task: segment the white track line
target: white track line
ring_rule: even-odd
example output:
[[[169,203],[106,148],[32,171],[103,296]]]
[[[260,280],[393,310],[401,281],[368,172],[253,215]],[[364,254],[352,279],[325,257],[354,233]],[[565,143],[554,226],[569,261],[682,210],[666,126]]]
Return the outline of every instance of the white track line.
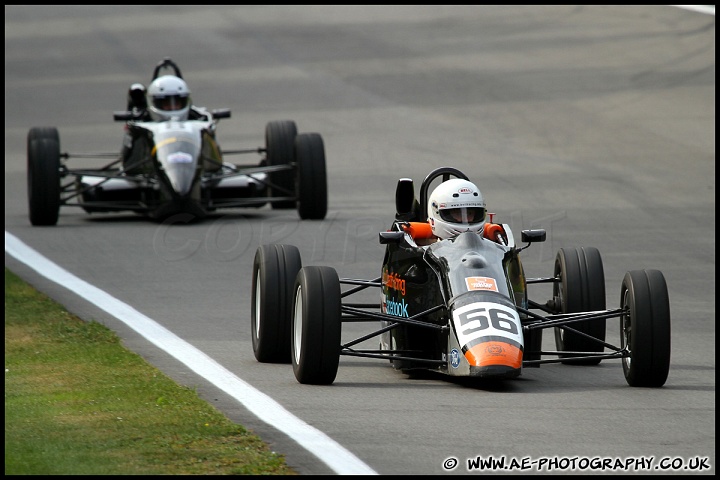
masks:
[[[349,475],[378,475],[375,471],[346,449],[323,433],[293,415],[274,400],[235,375],[198,349],[140,312],[63,269],[25,244],[5,230],[5,252],[46,278],[68,289],[121,321],[158,347],[168,353],[217,387],[233,397],[260,419],[290,437],[338,474]]]

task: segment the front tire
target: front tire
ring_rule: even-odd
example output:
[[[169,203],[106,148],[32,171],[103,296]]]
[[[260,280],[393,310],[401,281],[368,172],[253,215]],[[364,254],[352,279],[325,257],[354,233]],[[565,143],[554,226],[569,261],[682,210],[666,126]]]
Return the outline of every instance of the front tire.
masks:
[[[604,270],[602,260],[599,251],[593,247],[560,249],[557,254],[554,269],[555,278],[560,277],[561,283],[554,283],[553,294],[556,305],[560,306],[561,313],[571,313],[601,310],[606,310],[606,300]],[[603,353],[604,347],[601,343],[556,326],[555,337],[557,350],[561,352],[580,352]],[[589,320],[570,323],[569,327],[604,342],[606,334],[606,320]],[[600,363],[600,359],[583,359],[570,354],[565,355],[561,354],[560,358],[573,358],[562,362],[566,364],[583,365],[596,365]]]
[[[303,267],[299,273],[295,285],[292,334],[292,356],[293,370],[297,381],[303,384],[313,384],[328,385],[333,383],[336,377],[339,363],[341,334],[341,295],[339,279],[335,270],[330,267]]]
[[[657,270],[627,271],[622,283],[620,307],[627,312],[620,319],[621,335],[621,346],[629,350],[630,356],[622,359],[624,375],[629,385],[635,387],[662,387],[666,381],[669,371],[671,351],[671,326],[669,302],[667,287],[663,274]]]
[[[294,149],[297,127],[294,121],[288,120],[272,121],[267,124],[265,133],[267,162],[268,166],[289,165],[295,162]],[[292,168],[284,171],[270,173],[270,182],[278,188],[270,188],[271,195],[281,197],[295,196],[295,181]],[[296,207],[296,201],[288,201],[272,202],[272,209],[291,209]]]
[[[58,131],[53,127],[34,127],[29,131],[27,141],[27,169],[29,216],[31,224],[35,226],[52,226],[57,224],[61,202],[60,144]]]
[[[305,133],[297,136],[295,140],[295,155],[297,163],[298,207],[298,212],[301,219],[324,219],[327,212],[327,195],[326,162],[323,139],[318,133]]]
[[[301,260],[298,248],[291,245],[261,245],[256,252],[253,268],[251,325],[253,350],[257,361],[265,363],[290,363],[291,319],[291,310],[296,276],[301,268]]]
[[[59,133],[56,127],[32,127],[28,134],[27,140],[27,144],[28,148],[33,140],[43,138],[51,139],[55,141],[60,145]]]

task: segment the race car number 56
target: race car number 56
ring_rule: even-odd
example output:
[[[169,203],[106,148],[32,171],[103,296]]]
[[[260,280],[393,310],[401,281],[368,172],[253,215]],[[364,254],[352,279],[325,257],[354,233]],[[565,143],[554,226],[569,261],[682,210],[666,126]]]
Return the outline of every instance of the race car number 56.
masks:
[[[477,339],[484,337],[505,337],[522,345],[523,340],[519,316],[513,308],[500,304],[489,302],[476,302],[459,308],[453,311],[453,321],[460,345],[464,346]]]

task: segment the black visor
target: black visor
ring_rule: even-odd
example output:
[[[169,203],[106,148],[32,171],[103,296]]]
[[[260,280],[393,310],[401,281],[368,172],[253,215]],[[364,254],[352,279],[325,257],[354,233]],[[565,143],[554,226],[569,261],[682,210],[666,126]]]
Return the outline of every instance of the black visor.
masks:
[[[481,222],[485,219],[486,213],[486,209],[482,207],[461,207],[459,208],[455,208],[443,209],[439,211],[441,219],[447,222],[452,223],[472,224]]]
[[[175,111],[184,109],[187,105],[188,101],[188,96],[170,95],[171,96],[157,97],[153,100],[156,108],[163,111]]]

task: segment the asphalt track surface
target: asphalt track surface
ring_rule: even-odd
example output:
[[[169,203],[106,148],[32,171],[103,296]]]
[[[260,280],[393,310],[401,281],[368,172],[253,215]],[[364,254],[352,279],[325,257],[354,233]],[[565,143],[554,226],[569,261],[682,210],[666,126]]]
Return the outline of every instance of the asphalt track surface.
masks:
[[[117,331],[127,345],[182,384],[191,386],[230,418],[254,430],[302,474],[442,474],[491,473],[467,466],[478,457],[530,462],[531,469],[496,470],[492,473],[572,473],[568,467],[599,459],[614,467],[585,468],[578,473],[715,473],[715,9],[699,11],[669,6],[178,6],[5,6],[5,265],[83,318],[98,320]],[[384,252],[376,237],[393,218],[396,179],[407,176],[418,182],[439,165],[459,168],[478,184],[496,218],[519,229],[546,228],[548,241],[525,250],[522,258],[528,276],[549,276],[559,247],[596,246],[603,256],[608,306],[618,304],[623,274],[629,269],[658,268],[667,277],[672,315],[672,359],[668,381],[662,389],[629,388],[616,360],[588,368],[553,364],[526,370],[520,379],[500,383],[460,382],[432,376],[406,377],[382,361],[341,358],[337,380],[329,387],[297,384],[289,365],[260,364],[254,359],[250,337],[250,290],[253,254],[260,243],[290,243],[299,247],[304,265],[332,265],[341,277],[375,278]],[[154,65],[167,55],[180,65],[198,106],[232,109],[232,118],[221,121],[218,137],[224,149],[263,146],[266,122],[291,118],[302,132],[319,132],[324,138],[328,165],[329,211],[324,221],[300,221],[295,211],[261,209],[226,211],[198,224],[160,224],[129,214],[90,215],[78,210],[62,210],[57,227],[33,228],[28,221],[25,148],[27,131],[34,126],[57,126],[63,152],[119,151],[123,124],[112,122],[112,111],[123,109],[128,85],[149,81]],[[617,338],[618,325],[608,322],[608,338]]]

